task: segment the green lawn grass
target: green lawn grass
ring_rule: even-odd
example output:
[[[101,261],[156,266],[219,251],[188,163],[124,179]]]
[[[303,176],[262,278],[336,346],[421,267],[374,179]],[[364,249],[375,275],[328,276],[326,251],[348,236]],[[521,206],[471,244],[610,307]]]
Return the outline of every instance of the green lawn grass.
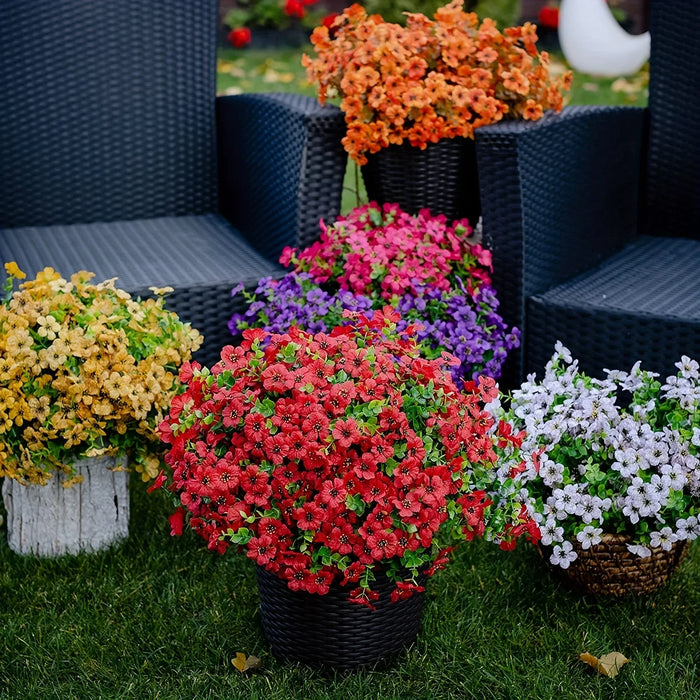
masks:
[[[242,556],[212,554],[193,534],[171,539],[166,518],[170,507],[160,493],[147,495],[143,484],[132,478],[131,534],[126,542],[104,553],[43,560],[15,555],[0,538],[0,698],[175,698],[345,700],[500,698],[599,698],[684,700],[697,697],[700,659],[700,548],[695,544],[680,570],[665,588],[645,598],[595,601],[569,592],[553,579],[532,547],[525,545],[508,554],[485,542],[469,543],[459,550],[450,566],[429,581],[422,631],[415,645],[386,669],[335,674],[279,662],[270,655],[260,627],[253,564]],[[631,660],[614,680],[600,676],[577,658],[584,651],[598,656],[618,650]],[[261,658],[259,670],[242,674],[230,663],[238,651]]]

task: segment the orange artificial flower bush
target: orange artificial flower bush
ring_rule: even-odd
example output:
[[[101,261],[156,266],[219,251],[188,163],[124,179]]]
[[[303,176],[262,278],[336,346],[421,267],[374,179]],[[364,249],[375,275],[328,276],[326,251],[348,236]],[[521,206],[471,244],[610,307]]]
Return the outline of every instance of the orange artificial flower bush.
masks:
[[[493,20],[486,18],[480,23],[476,14],[464,12],[462,0],[455,0],[436,11],[433,20],[420,13],[408,13],[406,26],[387,22],[379,15],[368,15],[360,5],[354,4],[339,15],[331,27],[318,26],[310,37],[317,57],[305,55],[302,59],[310,81],[318,83],[320,103],[338,96],[348,128],[342,143],[352,159],[361,165],[366,163],[368,154],[405,141],[420,148],[444,138],[473,137],[475,128],[505,119],[539,119],[546,110],[561,110],[563,102],[562,92],[570,87],[571,73],[554,80],[549,73],[549,54],[537,50],[536,26],[530,23],[500,31]]]

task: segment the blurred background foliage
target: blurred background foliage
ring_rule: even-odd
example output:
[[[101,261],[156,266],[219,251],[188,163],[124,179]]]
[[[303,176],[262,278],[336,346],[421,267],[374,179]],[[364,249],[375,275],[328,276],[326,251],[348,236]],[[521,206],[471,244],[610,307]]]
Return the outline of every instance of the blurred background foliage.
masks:
[[[365,0],[361,3],[369,14],[381,14],[388,22],[404,23],[406,12],[421,13],[431,17],[436,9],[446,4],[446,0]],[[465,0],[465,9],[476,12],[481,17],[490,17],[495,20],[500,28],[517,24],[520,17],[521,8],[519,0]]]

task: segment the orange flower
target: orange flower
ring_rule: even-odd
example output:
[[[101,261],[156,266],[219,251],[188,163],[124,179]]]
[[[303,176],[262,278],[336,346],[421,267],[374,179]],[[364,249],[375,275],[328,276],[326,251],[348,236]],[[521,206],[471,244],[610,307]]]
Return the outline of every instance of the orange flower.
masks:
[[[534,100],[530,99],[526,103],[526,104],[522,114],[523,119],[528,120],[536,120],[542,117],[543,111],[541,104],[536,103]]]
[[[414,80],[422,78],[425,74],[428,67],[428,64],[426,60],[419,56],[415,56],[410,58],[406,67],[406,74],[409,79]]]
[[[406,90],[403,94],[403,103],[406,107],[413,108],[420,108],[429,104],[429,101],[422,85],[414,84],[409,87]]]
[[[452,89],[451,96],[451,100],[454,105],[458,107],[464,107],[468,106],[471,102],[471,96],[469,90],[462,86],[456,86]]]
[[[506,89],[521,95],[527,95],[530,85],[528,80],[522,72],[516,68],[511,71],[505,71],[500,74],[503,79],[503,85]]]
[[[378,15],[369,16],[359,4],[351,5],[336,19],[331,37],[326,26],[315,29],[311,38],[316,57],[304,56],[302,60],[310,81],[317,83],[320,102],[336,95],[340,97],[347,128],[344,146],[352,158],[361,165],[366,161],[366,155],[394,143],[409,142],[420,147],[443,138],[462,136],[473,137],[474,128],[505,118],[537,119],[547,110],[561,110],[563,103],[562,92],[570,87],[571,73],[556,79],[549,75],[549,55],[536,51],[536,27],[532,23],[499,31],[492,19],[479,20],[475,13],[465,13],[462,0],[454,0],[436,11],[432,20],[421,13],[407,14],[406,26],[386,22]]]
[[[490,46],[486,46],[478,51],[475,56],[480,62],[485,63],[492,63],[498,60],[499,54],[494,48]]]

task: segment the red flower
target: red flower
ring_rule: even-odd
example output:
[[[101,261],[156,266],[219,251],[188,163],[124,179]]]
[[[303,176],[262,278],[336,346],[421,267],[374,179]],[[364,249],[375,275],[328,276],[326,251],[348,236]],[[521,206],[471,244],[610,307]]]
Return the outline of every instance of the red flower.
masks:
[[[559,8],[552,6],[546,6],[541,8],[538,14],[538,23],[542,26],[549,29],[554,29],[558,28],[559,18]]]
[[[224,407],[222,410],[222,420],[225,427],[237,427],[242,419],[247,415],[247,409],[243,401],[237,398],[232,398]]]
[[[267,517],[260,518],[258,525],[258,532],[269,536],[275,540],[285,540],[289,538],[291,534],[290,530],[280,521],[276,519]]]
[[[307,585],[306,590],[310,593],[322,595],[328,592],[333,579],[333,574],[327,570],[323,569],[317,572],[309,574],[306,580]]]
[[[289,434],[288,438],[287,447],[288,451],[287,455],[288,459],[295,460],[301,460],[306,454],[306,449],[307,437],[299,430],[295,430]]]
[[[332,551],[340,553],[342,555],[350,554],[353,550],[353,545],[355,541],[354,530],[352,526],[347,522],[343,522],[334,526],[326,538],[326,544]]]
[[[353,555],[359,563],[366,565],[370,565],[374,563],[374,559],[371,548],[363,540],[355,544],[353,548]]]
[[[329,421],[324,411],[319,408],[311,411],[306,417],[302,423],[301,428],[303,434],[312,439],[321,442],[328,436]]]
[[[377,609],[371,603],[379,599],[379,592],[368,590],[359,587],[352,590],[349,595],[348,600],[350,602],[362,605],[373,611]]]
[[[171,528],[170,536],[181,536],[183,532],[186,512],[184,508],[179,507],[169,517],[169,521]]]
[[[513,433],[511,424],[500,419],[498,426],[498,447],[505,448],[508,444],[512,444],[517,448],[521,446],[526,432],[523,430],[517,433]]]
[[[340,415],[350,404],[357,394],[357,390],[354,384],[350,380],[333,385],[324,403],[330,403],[334,410]],[[330,410],[325,404],[326,410]]]
[[[263,535],[259,537],[253,537],[248,543],[247,557],[255,560],[258,565],[265,566],[273,560],[277,550],[275,542],[271,536],[267,535]]]
[[[164,485],[166,481],[166,477],[162,469],[151,486],[147,488],[147,492],[150,493],[157,489],[160,489]]]
[[[254,441],[263,440],[269,433],[269,432],[266,426],[266,419],[262,414],[250,412],[246,416],[244,422],[244,433],[249,439]]]
[[[305,11],[304,6],[300,0],[286,0],[284,10],[285,14],[291,17],[295,17],[302,20],[305,15]]]
[[[339,507],[344,504],[347,494],[347,490],[342,479],[335,478],[324,481],[320,493],[320,500],[323,502],[328,504],[334,508]]]
[[[237,488],[240,477],[240,468],[235,464],[222,459],[218,461],[211,474],[211,483],[213,492],[227,493]]]
[[[333,29],[333,25],[335,21],[338,17],[340,13],[332,12],[321,19],[321,25],[329,29],[329,34],[332,38],[333,34],[332,29]]]
[[[267,366],[265,370],[261,373],[261,378],[264,388],[270,391],[283,393],[293,385],[289,383],[291,380],[290,373],[286,365],[282,362],[278,362]]]
[[[454,547],[451,547],[440,551],[437,557],[429,568],[426,572],[426,576],[433,576],[435,572],[439,570],[444,569],[449,562],[449,553],[454,550]]]
[[[361,457],[359,461],[356,462],[353,468],[354,473],[360,480],[369,480],[373,479],[378,470],[376,458],[372,453],[364,453]],[[367,487],[364,484],[360,483],[358,487],[361,490]]]
[[[263,507],[267,504],[267,500],[271,493],[271,489],[267,473],[263,472],[255,465],[249,465],[242,473],[240,479],[240,484],[245,493],[244,499],[246,503]]]
[[[344,586],[350,583],[357,583],[365,570],[365,566],[359,562],[354,562],[344,570],[341,585]]]
[[[420,495],[415,491],[410,491],[397,498],[394,498],[393,503],[397,510],[398,515],[403,519],[406,518],[412,518],[418,513],[419,513],[422,506]]]
[[[372,557],[377,560],[390,559],[396,553],[397,543],[397,539],[396,534],[392,531],[381,531],[368,537],[366,545],[370,548]]]
[[[315,530],[319,529],[324,519],[325,513],[323,509],[313,502],[309,502],[296,510],[294,516],[298,527],[303,530]]]
[[[342,419],[337,420],[332,430],[332,435],[337,445],[344,448],[348,447],[360,439],[361,435],[358,429],[357,422],[352,418],[346,419],[348,420]]]
[[[235,28],[229,32],[227,37],[234,47],[241,48],[250,43],[251,39],[251,32],[249,28],[245,27]]]
[[[415,593],[422,592],[426,589],[422,586],[417,585],[410,582],[397,582],[396,587],[392,592],[391,597],[392,602],[396,602],[401,600],[405,600],[411,597]]]

